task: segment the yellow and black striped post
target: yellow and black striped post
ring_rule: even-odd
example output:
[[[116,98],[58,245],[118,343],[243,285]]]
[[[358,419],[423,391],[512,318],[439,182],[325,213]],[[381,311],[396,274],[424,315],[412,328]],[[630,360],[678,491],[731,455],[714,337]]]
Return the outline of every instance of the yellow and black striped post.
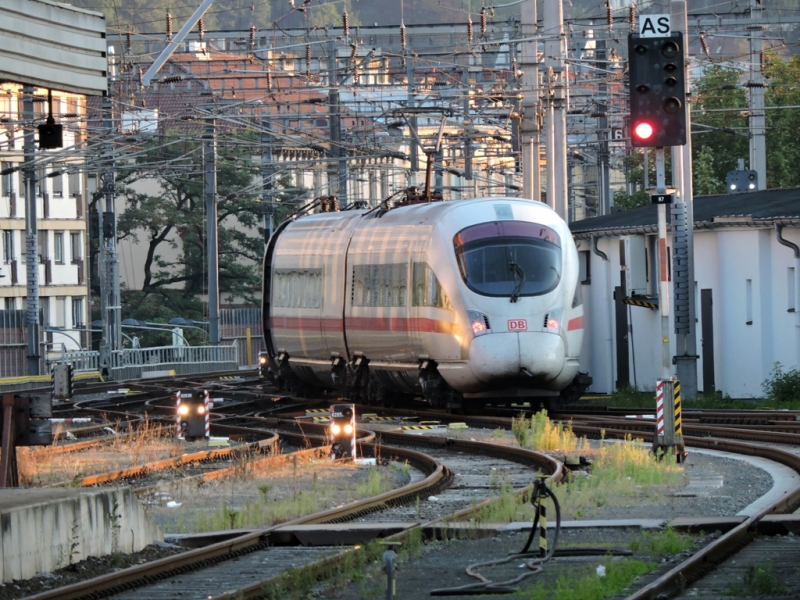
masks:
[[[539,549],[540,557],[545,557],[548,551],[547,532],[547,523],[546,508],[543,502],[544,498],[541,498],[538,503],[539,521]]]
[[[675,435],[678,436],[682,435],[681,422],[681,389],[679,381],[675,381],[674,388],[674,425]]]

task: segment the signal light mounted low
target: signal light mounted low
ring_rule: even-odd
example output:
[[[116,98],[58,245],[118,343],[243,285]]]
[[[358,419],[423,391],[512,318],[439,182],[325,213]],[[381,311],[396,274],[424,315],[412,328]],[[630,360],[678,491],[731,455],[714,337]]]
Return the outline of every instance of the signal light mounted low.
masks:
[[[631,142],[633,147],[660,147],[685,145],[687,125],[683,33],[673,32],[670,36],[654,37],[644,37],[638,34],[629,34],[630,111],[632,131]]]

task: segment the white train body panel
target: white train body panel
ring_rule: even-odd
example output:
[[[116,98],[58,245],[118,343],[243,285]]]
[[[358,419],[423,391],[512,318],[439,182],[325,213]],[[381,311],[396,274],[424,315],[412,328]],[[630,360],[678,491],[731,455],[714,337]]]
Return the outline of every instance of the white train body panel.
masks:
[[[360,355],[369,359],[370,372],[411,392],[417,388],[421,361],[434,360],[443,379],[460,393],[497,396],[519,388],[554,394],[569,384],[576,375],[583,331],[583,307],[575,295],[578,282],[577,252],[567,225],[545,204],[515,199],[494,198],[412,205],[383,213],[356,211],[325,213],[299,218],[280,232],[274,243],[265,311],[267,346],[274,354],[287,353],[292,371],[308,383],[329,386],[332,358],[341,357],[348,361]],[[477,312],[488,329],[473,323]],[[520,296],[510,301],[518,287]]]

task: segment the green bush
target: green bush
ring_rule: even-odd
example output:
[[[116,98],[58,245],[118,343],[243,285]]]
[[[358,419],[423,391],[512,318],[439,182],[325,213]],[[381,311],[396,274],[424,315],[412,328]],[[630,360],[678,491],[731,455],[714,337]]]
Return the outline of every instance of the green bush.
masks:
[[[784,372],[781,363],[777,362],[769,378],[762,383],[762,387],[767,399],[773,402],[777,405],[796,402],[800,402],[800,371],[793,367],[789,370]]]

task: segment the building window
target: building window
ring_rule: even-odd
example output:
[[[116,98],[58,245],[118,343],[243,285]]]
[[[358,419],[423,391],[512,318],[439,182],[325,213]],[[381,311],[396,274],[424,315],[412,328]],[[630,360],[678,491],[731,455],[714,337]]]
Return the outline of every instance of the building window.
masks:
[[[385,265],[357,265],[353,267],[352,299],[352,306],[376,307],[407,306],[407,264],[387,264]]]
[[[81,177],[79,173],[71,173],[63,175],[68,178],[68,183],[69,195],[73,197],[81,193],[80,177]]]
[[[4,307],[6,311],[11,311],[15,310],[15,298],[11,297],[6,297],[4,300]]]
[[[14,231],[9,230],[5,230],[3,233],[3,259],[6,264],[10,264],[15,258]]]
[[[51,177],[52,181],[53,197],[63,197],[63,179],[64,175],[60,174]]]
[[[57,264],[64,264],[64,232],[54,232],[54,259]]]
[[[38,230],[38,255],[39,263],[42,264],[49,259],[48,244],[48,239],[47,241],[48,234],[48,230]]]
[[[427,263],[413,263],[413,283],[412,306],[423,306],[440,308],[450,311],[454,310],[445,292],[434,273]]]
[[[83,298],[78,297],[72,299],[72,325],[73,329],[81,329],[85,328],[83,314]]]
[[[796,275],[794,267],[789,267],[787,271],[788,304],[788,312],[795,312],[797,309],[796,300]]]
[[[37,197],[42,197],[46,189],[46,174],[45,169],[42,167],[35,170],[35,192]]]
[[[54,317],[55,323],[53,324],[57,327],[66,327],[66,297],[57,297],[55,304],[55,313]]]
[[[46,297],[40,297],[40,303],[42,314],[42,324],[44,328],[50,325],[50,298],[45,296]]]
[[[297,270],[293,269],[279,269],[274,272],[274,282],[273,303],[275,307],[292,308],[319,308],[322,294],[322,269],[314,269]]]
[[[746,325],[753,325],[753,308],[752,285],[752,280],[747,278],[746,283]]]
[[[75,232],[71,232],[70,235],[71,257],[72,262],[76,262],[82,259],[81,233],[79,231]]]
[[[15,173],[9,173],[2,176],[2,195],[6,197],[10,196],[14,189],[14,181]],[[7,162],[0,163],[0,167],[3,171],[12,167],[11,163]]]

